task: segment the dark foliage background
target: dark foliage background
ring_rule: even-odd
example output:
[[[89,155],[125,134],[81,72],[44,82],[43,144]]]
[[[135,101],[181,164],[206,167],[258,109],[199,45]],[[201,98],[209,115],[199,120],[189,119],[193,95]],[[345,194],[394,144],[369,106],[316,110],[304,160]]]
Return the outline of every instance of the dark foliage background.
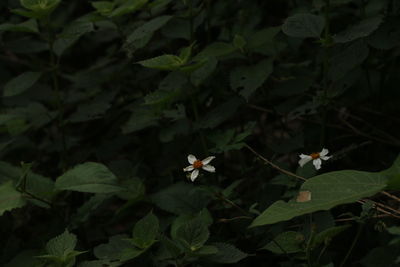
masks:
[[[399,266],[400,233],[399,220],[400,159],[396,160],[400,145],[400,75],[399,55],[400,51],[400,3],[392,0],[237,0],[223,1],[201,0],[122,0],[106,1],[4,0],[0,3],[0,214],[0,266],[219,266],[225,264],[240,266]],[[216,157],[210,164],[216,168],[216,173],[200,170],[199,176],[193,183],[182,169],[186,167],[189,153],[199,158]],[[317,171],[311,163],[298,167],[299,154],[316,152],[328,147],[331,156]],[[312,199],[298,199],[302,192]]]

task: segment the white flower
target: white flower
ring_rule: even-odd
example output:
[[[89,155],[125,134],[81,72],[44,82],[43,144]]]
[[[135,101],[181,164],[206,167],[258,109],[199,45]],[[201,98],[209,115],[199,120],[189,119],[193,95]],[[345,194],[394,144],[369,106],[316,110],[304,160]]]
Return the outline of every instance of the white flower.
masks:
[[[313,153],[309,155],[302,154],[299,156],[300,158],[299,162],[298,162],[301,167],[302,167],[307,163],[312,160],[313,160],[313,164],[318,171],[321,168],[322,160],[327,160],[332,157],[326,155],[329,153],[328,149],[323,148],[321,152],[317,153]]]
[[[208,164],[216,157],[212,156],[208,157],[202,160],[198,160],[195,156],[190,154],[189,156],[188,154],[188,162],[192,165],[190,165],[183,169],[183,171],[188,172],[192,172],[190,175],[190,180],[193,182],[198,177],[199,173],[199,169],[202,169],[209,172],[215,172],[215,168],[214,166]]]

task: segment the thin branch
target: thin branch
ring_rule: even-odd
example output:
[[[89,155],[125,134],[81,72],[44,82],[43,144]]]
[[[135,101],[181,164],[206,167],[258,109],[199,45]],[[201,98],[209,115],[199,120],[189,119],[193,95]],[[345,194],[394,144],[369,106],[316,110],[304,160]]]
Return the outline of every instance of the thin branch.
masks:
[[[400,202],[400,198],[385,191],[382,191],[381,193],[392,199],[397,201]]]
[[[287,175],[294,177],[303,181],[306,181],[306,178],[303,177],[291,172],[281,168],[270,161],[261,155],[248,145],[246,143],[245,146],[248,149],[259,158],[265,162],[265,164],[269,165],[275,169]]]

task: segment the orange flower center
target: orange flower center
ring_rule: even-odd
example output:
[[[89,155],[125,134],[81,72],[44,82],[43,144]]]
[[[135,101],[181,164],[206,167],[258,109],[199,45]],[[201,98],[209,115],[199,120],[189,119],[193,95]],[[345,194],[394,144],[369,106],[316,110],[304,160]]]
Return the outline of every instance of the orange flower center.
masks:
[[[311,158],[314,159],[318,159],[320,156],[320,154],[318,153],[314,153],[310,154]]]
[[[198,169],[202,167],[203,165],[202,161],[198,160],[197,160],[193,163],[193,167],[196,169]]]

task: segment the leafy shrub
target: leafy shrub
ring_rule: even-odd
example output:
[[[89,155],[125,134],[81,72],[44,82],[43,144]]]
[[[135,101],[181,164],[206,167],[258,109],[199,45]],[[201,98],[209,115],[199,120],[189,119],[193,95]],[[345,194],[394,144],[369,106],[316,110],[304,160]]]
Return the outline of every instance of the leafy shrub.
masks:
[[[218,266],[225,264],[240,266],[399,266],[400,170],[399,92],[400,4],[391,0],[313,0],[271,1],[150,0],[74,1],[48,0],[6,0],[0,2],[0,91],[2,95],[0,111],[0,221],[3,244],[0,256],[1,266],[13,267],[24,266],[86,267],[109,266]]]

